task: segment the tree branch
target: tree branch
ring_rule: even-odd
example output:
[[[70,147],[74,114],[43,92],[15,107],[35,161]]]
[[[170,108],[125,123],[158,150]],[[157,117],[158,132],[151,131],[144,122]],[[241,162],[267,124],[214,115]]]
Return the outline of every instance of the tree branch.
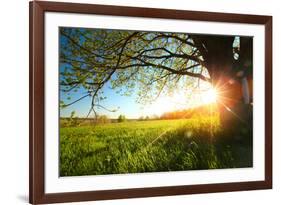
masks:
[[[89,96],[90,96],[90,94],[86,94],[88,95],[85,95],[74,101],[68,104],[64,105],[64,107],[67,107],[74,104],[75,103]]]
[[[162,69],[166,70],[175,74],[186,75],[193,77],[196,77],[208,82],[211,82],[211,79],[204,76],[204,75],[196,73],[188,72],[189,71],[176,70],[169,67],[163,66],[165,65],[159,65],[159,64],[157,65],[150,62],[145,61],[142,59],[136,57],[128,56],[129,57],[133,59],[138,60],[147,65],[158,68],[162,68]]]

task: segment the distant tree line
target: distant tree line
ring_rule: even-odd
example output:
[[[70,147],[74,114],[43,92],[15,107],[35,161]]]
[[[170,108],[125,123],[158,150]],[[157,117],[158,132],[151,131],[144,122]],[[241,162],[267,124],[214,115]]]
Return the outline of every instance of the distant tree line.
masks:
[[[127,119],[125,115],[121,114],[115,119],[111,119],[106,115],[98,115],[94,118],[88,118],[86,119],[77,117],[75,111],[71,112],[70,117],[60,119],[60,123],[62,127],[73,127],[83,125],[103,124],[110,123],[119,123],[129,121],[140,121],[159,120],[180,119],[186,119],[194,117],[210,116],[211,115],[218,114],[218,109],[216,104],[211,104],[209,105],[203,105],[198,107],[181,110],[178,110],[170,112],[166,112],[159,116],[157,115],[145,116],[141,116],[137,119]]]
[[[218,108],[216,104],[211,104],[209,105],[205,105],[193,108],[181,110],[179,110],[171,112],[166,112],[159,117],[159,119],[186,119],[194,117],[207,116],[218,114]]]

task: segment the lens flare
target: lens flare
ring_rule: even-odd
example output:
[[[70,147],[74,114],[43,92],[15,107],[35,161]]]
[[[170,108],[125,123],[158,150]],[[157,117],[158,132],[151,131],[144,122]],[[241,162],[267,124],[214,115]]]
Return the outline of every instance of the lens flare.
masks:
[[[203,103],[206,104],[213,103],[217,101],[217,92],[215,88],[211,88],[201,94],[202,100]]]

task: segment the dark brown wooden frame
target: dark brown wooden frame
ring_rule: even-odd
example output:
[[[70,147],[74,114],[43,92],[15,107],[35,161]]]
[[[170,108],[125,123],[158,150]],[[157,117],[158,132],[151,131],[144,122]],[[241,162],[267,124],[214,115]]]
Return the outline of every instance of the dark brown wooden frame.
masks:
[[[29,7],[30,11],[30,33],[29,37],[30,47],[30,108],[30,128],[29,159],[30,163],[29,168],[29,201],[34,204],[45,203],[65,202],[97,200],[144,197],[204,193],[233,191],[263,189],[268,189],[272,188],[272,16],[248,15],[204,12],[147,8],[123,7],[86,4],[82,4],[34,1],[30,3]],[[243,23],[265,25],[265,111],[265,181],[260,181],[226,183],[197,185],[193,185],[145,188],[112,190],[63,193],[46,194],[44,191],[44,94],[44,12],[61,12],[74,13],[95,14],[119,16],[142,17],[207,21],[214,22]]]

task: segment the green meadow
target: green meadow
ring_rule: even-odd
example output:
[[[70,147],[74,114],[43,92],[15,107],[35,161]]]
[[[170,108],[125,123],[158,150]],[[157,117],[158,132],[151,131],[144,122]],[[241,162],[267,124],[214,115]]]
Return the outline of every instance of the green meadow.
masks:
[[[135,173],[150,172],[193,170],[214,169],[248,167],[252,167],[252,139],[246,135],[238,140],[232,136],[223,132],[220,128],[219,116],[211,117],[199,117],[187,119],[161,120],[133,121],[98,124],[84,126],[60,127],[60,176],[102,175],[109,174]]]

